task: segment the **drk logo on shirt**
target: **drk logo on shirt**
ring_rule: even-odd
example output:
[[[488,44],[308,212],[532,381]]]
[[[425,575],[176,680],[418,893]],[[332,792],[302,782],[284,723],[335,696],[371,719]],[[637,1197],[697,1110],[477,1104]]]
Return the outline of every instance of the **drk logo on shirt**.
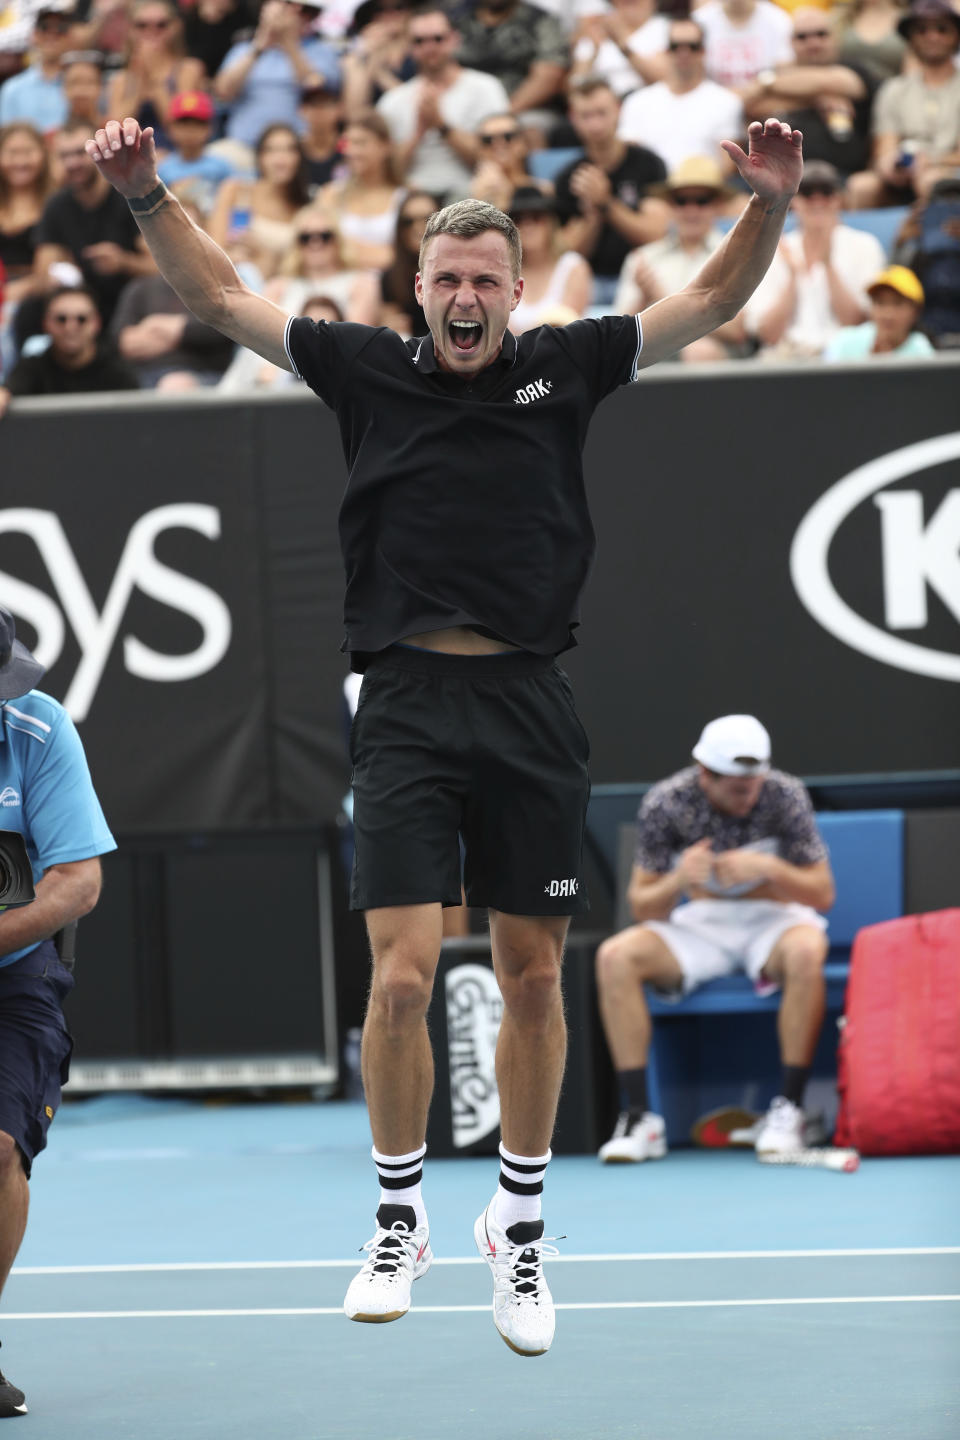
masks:
[[[546,396],[550,393],[553,387],[553,382],[541,378],[516,390],[515,395],[515,404],[526,405]]]
[[[544,887],[544,893],[554,898],[561,897],[572,897],[576,895],[578,890],[578,881],[575,877],[561,880],[552,880]]]

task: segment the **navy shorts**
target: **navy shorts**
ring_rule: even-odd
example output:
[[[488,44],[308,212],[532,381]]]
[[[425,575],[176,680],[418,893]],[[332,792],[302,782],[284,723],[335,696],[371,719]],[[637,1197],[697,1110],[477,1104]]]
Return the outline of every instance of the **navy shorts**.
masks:
[[[570,916],[589,908],[582,876],[582,845],[589,792],[588,742],[576,713],[568,679],[554,659],[515,651],[487,656],[457,656],[395,645],[373,657],[365,674],[352,729],[355,855],[351,900],[354,910],[435,902],[456,906],[461,900],[461,836],[463,843],[463,879],[467,904],[519,915]]]
[[[0,967],[0,1129],[13,1137],[22,1153],[25,1172],[29,1178],[34,1157],[45,1148],[47,1131],[60,1102],[62,1086],[67,1080],[73,1043],[62,1014],[62,1003],[74,984],[73,976],[60,962],[54,943],[48,939],[18,961]]]

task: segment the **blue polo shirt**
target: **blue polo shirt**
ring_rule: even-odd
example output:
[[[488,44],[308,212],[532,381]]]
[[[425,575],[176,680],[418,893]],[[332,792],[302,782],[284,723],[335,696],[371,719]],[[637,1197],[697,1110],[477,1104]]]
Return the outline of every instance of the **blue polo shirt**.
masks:
[[[0,701],[0,830],[18,831],[24,838],[36,881],[53,865],[92,858],[116,849],[92,783],[81,741],[69,715],[53,697],[34,689],[14,700]],[[0,956],[0,967],[13,963],[37,947],[29,947]]]

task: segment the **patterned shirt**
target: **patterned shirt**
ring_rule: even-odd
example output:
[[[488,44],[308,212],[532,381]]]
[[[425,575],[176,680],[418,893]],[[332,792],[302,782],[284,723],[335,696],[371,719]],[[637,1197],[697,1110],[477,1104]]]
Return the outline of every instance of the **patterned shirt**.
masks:
[[[710,837],[715,852],[744,848],[775,854],[791,865],[808,866],[827,858],[827,849],[817,829],[813,808],[808,792],[799,779],[774,769],[767,775],[757,803],[745,817],[729,815],[713,807],[699,785],[697,767],[691,766],[654,785],[642,799],[637,818],[636,865],[653,874],[665,874],[674,869],[682,851],[704,838]],[[718,894],[733,895],[754,889],[756,882],[728,888],[709,881],[703,888]]]
[[[462,39],[457,58],[461,65],[492,74],[498,78],[511,95],[527,77],[534,62],[547,62],[568,68],[570,63],[570,46],[565,32],[557,17],[521,0],[508,17],[497,25],[487,26],[473,13],[466,14],[456,22]]]

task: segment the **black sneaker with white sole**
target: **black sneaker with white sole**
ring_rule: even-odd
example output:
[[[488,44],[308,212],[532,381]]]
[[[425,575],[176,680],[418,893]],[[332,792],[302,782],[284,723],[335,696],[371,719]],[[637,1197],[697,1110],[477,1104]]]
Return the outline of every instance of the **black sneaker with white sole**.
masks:
[[[0,1371],[0,1418],[9,1418],[27,1413],[27,1407],[24,1393],[8,1381]]]

